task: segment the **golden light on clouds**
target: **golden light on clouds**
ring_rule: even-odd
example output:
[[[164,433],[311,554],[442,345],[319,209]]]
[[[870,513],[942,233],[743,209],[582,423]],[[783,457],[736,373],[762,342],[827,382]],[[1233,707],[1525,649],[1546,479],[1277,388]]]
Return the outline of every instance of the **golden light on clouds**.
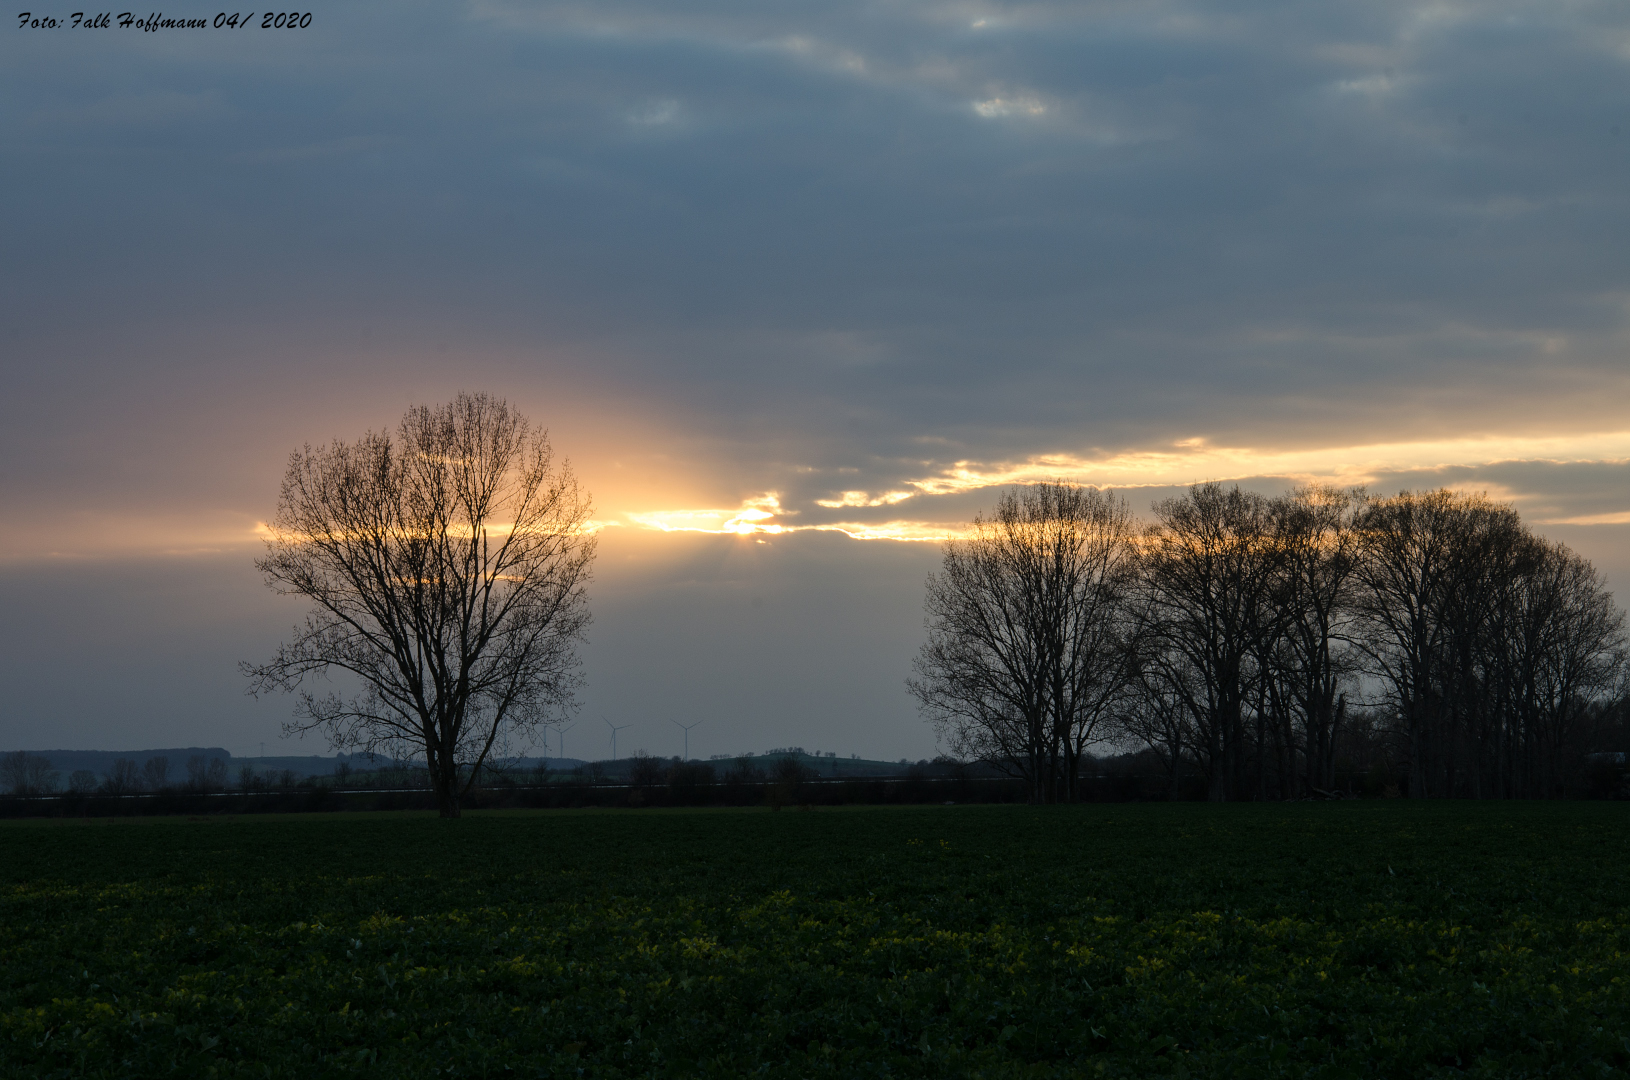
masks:
[[[746,500],[735,510],[708,509],[636,512],[625,515],[635,524],[663,532],[691,532],[721,535],[776,535],[800,532],[839,532],[856,539],[883,539],[903,541],[940,541],[960,535],[960,529],[939,524],[904,520],[881,523],[844,522],[813,524],[786,524],[775,519],[780,515],[793,516],[798,512],[782,509],[779,492],[769,492]],[[823,506],[863,505],[868,506],[885,505],[880,499],[863,503],[821,502]]]
[[[1056,480],[1120,489],[1186,486],[1197,481],[1232,481],[1271,476],[1297,483],[1324,482],[1344,486],[1375,483],[1391,474],[1451,467],[1473,467],[1510,462],[1630,464],[1630,431],[1534,436],[1483,436],[1294,449],[1213,446],[1200,437],[1180,440],[1163,449],[1124,451],[1095,456],[1067,453],[1036,455],[1017,462],[981,463],[962,461],[877,494],[849,489],[813,502],[824,509],[895,507],[919,498],[961,494],[988,488]],[[782,507],[780,492],[769,492],[746,500],[736,509],[665,510],[627,513],[633,524],[656,530],[745,535],[827,531],[867,540],[940,541],[962,535],[962,525],[928,519],[931,512],[881,523],[788,523],[782,519],[798,514]],[[1549,524],[1630,524],[1630,510],[1550,519]]]
[[[816,504],[825,508],[870,507],[894,504],[911,498],[919,492],[913,491],[889,491],[875,497],[864,491],[845,491],[836,499],[817,500]]]
[[[929,542],[940,542],[961,537],[967,531],[963,528],[934,523],[907,521],[902,520],[878,524],[838,523],[805,527],[809,531],[841,532],[854,539]]]
[[[771,492],[745,501],[735,510],[710,509],[631,512],[626,515],[633,523],[664,532],[692,532],[746,535],[757,533],[778,534],[788,530],[773,520],[781,511],[778,493]]]
[[[256,522],[251,532],[254,537],[264,542],[280,540],[304,543],[310,539],[310,534],[284,531],[276,529],[268,522],[262,520]],[[481,534],[495,539],[510,536],[515,530],[514,522],[484,522],[480,530]],[[615,520],[588,519],[577,528],[580,533],[593,535],[609,527],[621,527],[625,523]],[[468,539],[475,535],[475,530],[466,524],[452,523],[445,528],[445,534],[453,538]],[[428,535],[419,529],[416,534],[421,536]]]
[[[619,525],[632,532],[685,533],[763,537],[806,532],[840,533],[858,540],[938,542],[961,535],[971,512],[967,501],[946,498],[998,487],[1056,479],[1128,491],[1140,488],[1183,487],[1200,480],[1239,481],[1268,477],[1292,483],[1366,484],[1377,490],[1394,475],[1440,468],[1472,468],[1511,463],[1630,467],[1630,430],[1569,435],[1468,437],[1292,449],[1215,446],[1201,439],[1186,439],[1160,448],[1102,453],[1042,454],[1015,461],[959,461],[940,467],[926,466],[914,477],[881,477],[877,491],[850,489],[802,494],[804,514],[783,490],[762,491],[731,507],[632,510],[627,507],[662,503],[666,482],[616,494],[584,528],[591,533]],[[44,534],[20,521],[0,524],[0,561],[45,557],[82,557],[139,554],[175,556],[218,554],[260,545],[271,534],[267,523],[247,514],[222,511],[140,515],[83,511],[67,514],[59,527]],[[1592,479],[1587,492],[1520,490],[1481,476],[1462,481],[1499,499],[1514,499],[1537,524],[1630,526],[1630,490],[1615,493],[1612,480]],[[888,520],[854,520],[881,511]],[[1429,477],[1413,486],[1436,486]]]
[[[1582,435],[1534,436],[1494,436],[1290,450],[1211,446],[1201,439],[1186,439],[1165,450],[1123,452],[1095,458],[1068,454],[1038,455],[1022,462],[987,465],[959,462],[939,474],[907,482],[918,492],[932,495],[957,493],[981,488],[1057,479],[1109,487],[1182,486],[1198,481],[1243,479],[1253,477],[1283,477],[1299,482],[1323,481],[1344,485],[1372,483],[1389,473],[1457,466],[1476,466],[1508,461],[1595,462],[1630,460],[1630,430]]]

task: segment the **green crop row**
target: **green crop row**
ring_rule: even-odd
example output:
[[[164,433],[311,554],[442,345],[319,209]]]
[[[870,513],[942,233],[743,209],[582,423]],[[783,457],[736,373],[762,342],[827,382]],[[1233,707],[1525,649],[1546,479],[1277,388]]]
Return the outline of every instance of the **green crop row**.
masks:
[[[409,815],[100,824],[12,824],[1,828],[0,1058],[9,1074],[44,1076],[1242,1076],[1624,1076],[1630,1068],[1630,890],[1625,880],[1625,810],[1611,805],[1385,804],[1354,806],[973,807],[815,812],[479,813],[454,822]]]

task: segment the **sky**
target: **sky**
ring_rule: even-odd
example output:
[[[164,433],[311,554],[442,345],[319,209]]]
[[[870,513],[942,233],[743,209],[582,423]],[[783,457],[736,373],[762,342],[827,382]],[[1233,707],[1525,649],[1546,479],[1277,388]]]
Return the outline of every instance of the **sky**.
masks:
[[[283,739],[291,701],[248,699],[236,663],[266,658],[305,609],[266,590],[252,564],[292,449],[393,426],[407,407],[475,389],[505,397],[548,431],[594,498],[599,544],[582,706],[563,746],[572,757],[608,754],[608,724],[626,724],[618,749],[679,754],[686,723],[693,757],[785,746],[913,761],[937,750],[903,685],[922,636],[922,588],[939,546],[1012,483],[1056,478],[1116,488],[1138,511],[1198,480],[1225,480],[1270,493],[1314,479],[1387,491],[1448,485],[1513,503],[1537,529],[1589,556],[1623,595],[1630,581],[1630,8],[1618,2],[1072,3],[423,3],[401,0],[317,9],[305,29],[154,29],[6,26],[0,36],[0,676],[0,749],[222,745],[236,754],[324,752],[321,739]]]

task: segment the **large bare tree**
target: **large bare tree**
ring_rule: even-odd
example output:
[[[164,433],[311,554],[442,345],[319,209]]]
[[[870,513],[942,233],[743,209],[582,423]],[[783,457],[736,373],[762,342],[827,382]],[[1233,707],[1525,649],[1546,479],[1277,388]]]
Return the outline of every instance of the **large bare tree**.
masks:
[[[967,538],[946,544],[941,570],[927,582],[926,615],[928,639],[914,665],[917,675],[907,683],[939,735],[958,756],[984,759],[1025,779],[1034,802],[1075,799],[1081,758],[1131,677],[1124,605],[1135,581],[1136,525],[1123,499],[1093,488],[1051,482],[1006,492],[991,517],[977,516]]]
[[[1617,692],[1626,661],[1625,613],[1616,606],[1598,570],[1563,545],[1530,536],[1516,562],[1520,573],[1509,575],[1481,645],[1486,691],[1493,701],[1482,731],[1474,778],[1476,794],[1554,797],[1564,790],[1564,763],[1570,749],[1582,755],[1591,736],[1590,717]]]
[[[1246,721],[1260,669],[1261,649],[1282,631],[1284,546],[1270,500],[1235,486],[1206,483],[1193,486],[1187,494],[1155,504],[1156,523],[1147,532],[1143,557],[1145,602],[1149,616],[1146,647],[1165,650],[1167,665],[1184,673],[1166,684],[1192,696],[1189,714],[1195,724],[1197,747],[1208,776],[1211,800],[1243,798],[1249,743]]]
[[[589,621],[586,592],[595,545],[587,524],[591,505],[565,462],[556,467],[547,436],[504,401],[482,394],[461,394],[451,404],[410,408],[393,436],[382,432],[293,453],[264,557],[256,562],[272,590],[312,600],[314,611],[268,664],[242,666],[254,693],[300,691],[293,732],[321,731],[335,748],[423,752],[442,816],[454,817],[481,767],[507,741],[558,719],[573,706],[580,679],[576,649]],[[348,674],[357,692],[316,694],[302,686],[308,676],[333,672]]]
[[[1180,798],[1185,762],[1202,744],[1197,734],[1203,727],[1204,695],[1197,690],[1194,671],[1180,652],[1163,647],[1151,605],[1146,602],[1136,606],[1135,628],[1131,639],[1135,676],[1115,720],[1115,734],[1120,740],[1144,746],[1155,754],[1168,778],[1168,797],[1173,800]]]
[[[1356,607],[1365,628],[1361,640],[1371,674],[1381,681],[1406,743],[1410,765],[1409,792],[1414,797],[1453,795],[1457,773],[1465,767],[1478,724],[1475,712],[1484,702],[1477,686],[1476,644],[1497,609],[1497,599],[1505,583],[1522,571],[1513,558],[1520,553],[1524,531],[1516,511],[1477,496],[1444,489],[1370,500],[1357,522],[1360,545]]]
[[[1356,519],[1366,502],[1362,492],[1314,486],[1294,490],[1272,501],[1282,558],[1279,597],[1282,616],[1280,633],[1268,651],[1264,683],[1281,691],[1290,706],[1279,718],[1287,723],[1293,713],[1299,721],[1305,768],[1302,785],[1313,791],[1334,787],[1334,751],[1345,711],[1340,690],[1353,679],[1358,662],[1346,645],[1353,633],[1351,603],[1359,557]],[[1282,796],[1289,796],[1289,753],[1280,768]],[[1291,731],[1280,741],[1286,752],[1294,748]]]

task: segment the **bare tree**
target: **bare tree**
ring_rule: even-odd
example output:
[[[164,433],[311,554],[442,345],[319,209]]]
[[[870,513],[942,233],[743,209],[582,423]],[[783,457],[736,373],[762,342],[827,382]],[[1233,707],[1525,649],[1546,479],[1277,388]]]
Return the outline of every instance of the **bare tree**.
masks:
[[[1582,773],[1592,727],[1607,711],[1620,682],[1626,644],[1623,616],[1593,566],[1564,547],[1532,535],[1511,507],[1492,503],[1484,496],[1439,490],[1370,501],[1359,520],[1361,544],[1357,606],[1364,627],[1361,641],[1373,675],[1383,683],[1408,767],[1411,796],[1554,796],[1565,791],[1565,770]]]
[[[51,762],[45,757],[23,751],[14,751],[0,757],[0,783],[14,795],[25,796],[41,794],[55,790],[57,774],[51,771]]]
[[[168,785],[168,779],[169,759],[164,756],[155,756],[147,760],[142,767],[142,781],[148,789],[156,792],[165,789]]]
[[[1509,676],[1501,701],[1509,703],[1509,718],[1501,731],[1505,762],[1525,765],[1521,775],[1509,777],[1502,793],[1553,797],[1561,793],[1564,758],[1571,744],[1582,755],[1588,719],[1617,692],[1626,661],[1625,613],[1617,608],[1596,568],[1563,545],[1535,539],[1527,571],[1511,588],[1510,617],[1496,641],[1502,647],[1496,655],[1500,671]]]
[[[741,755],[732,760],[725,773],[725,783],[740,784],[759,783],[763,781],[764,774],[752,757],[748,755]]]
[[[1307,487],[1270,500],[1200,484],[1185,497],[1160,504],[1144,550],[1142,595],[1132,606],[1133,691],[1117,707],[1115,728],[1123,743],[1148,747],[1175,782],[1190,761],[1208,772],[1212,798],[1279,797],[1333,792],[1343,762],[1349,784],[1366,769],[1374,790],[1406,788],[1412,796],[1553,797],[1578,792],[1611,753],[1622,752],[1628,674],[1626,619],[1591,563],[1529,531],[1513,508],[1447,489],[1371,499],[1362,492]]]
[[[1341,688],[1352,679],[1359,664],[1347,644],[1352,634],[1352,594],[1359,563],[1357,516],[1364,505],[1363,492],[1309,486],[1272,500],[1281,557],[1279,603],[1283,618],[1273,648],[1267,652],[1266,682],[1282,690],[1282,699],[1290,706],[1281,714],[1286,727],[1280,742],[1286,754],[1280,775],[1288,781],[1291,771],[1289,757],[1295,746],[1288,726],[1293,712],[1299,722],[1304,768],[1302,784],[1313,792],[1334,787],[1334,752],[1345,712]]]
[[[629,783],[637,787],[649,787],[659,785],[662,781],[667,770],[665,761],[652,756],[643,750],[637,750],[630,762]]]
[[[1187,672],[1180,684],[1193,698],[1190,713],[1197,728],[1197,748],[1208,775],[1212,800],[1242,798],[1250,742],[1246,722],[1262,647],[1281,631],[1281,610],[1278,604],[1283,551],[1269,499],[1239,489],[1208,483],[1193,486],[1186,495],[1155,504],[1156,524],[1149,532],[1143,566],[1154,648],[1174,654],[1168,662]]]
[[[984,760],[1025,780],[1033,801],[1072,800],[1076,795],[1080,760],[1131,678],[1125,605],[1136,578],[1136,526],[1125,502],[1109,492],[1063,484],[1040,484],[1003,494],[992,517],[977,516],[966,539],[946,544],[941,570],[927,581],[926,622],[929,637],[914,665],[917,675],[907,685],[943,740],[959,758]]]
[[[308,675],[339,671],[362,684],[355,695],[301,693],[291,733],[322,731],[335,748],[423,752],[442,816],[454,818],[481,765],[507,737],[524,735],[570,711],[580,679],[575,649],[589,621],[586,592],[595,545],[587,526],[590,505],[565,463],[556,469],[547,436],[502,400],[463,393],[449,405],[409,409],[394,439],[384,432],[296,452],[291,458],[265,556],[256,563],[275,592],[311,599],[316,610],[269,664],[243,666],[254,694],[295,690]]]
[[[218,758],[206,758],[201,755],[189,756],[186,767],[188,775],[187,786],[189,790],[202,793],[225,790],[227,772],[225,762]]]
[[[1205,707],[1204,696],[1197,691],[1195,675],[1180,651],[1146,647],[1159,639],[1154,635],[1138,634],[1135,638],[1135,677],[1115,724],[1118,737],[1145,746],[1154,753],[1166,772],[1169,783],[1168,798],[1179,799],[1184,766],[1199,743],[1198,732],[1202,726],[1197,720]]]
[[[127,759],[116,759],[110,772],[106,774],[102,788],[110,795],[127,795],[139,792],[143,786],[141,773],[134,761]]]
[[[1515,511],[1478,496],[1443,490],[1371,500],[1359,518],[1360,557],[1356,608],[1365,625],[1362,641],[1370,672],[1384,683],[1405,742],[1410,765],[1409,792],[1412,797],[1453,794],[1462,750],[1471,750],[1478,720],[1470,713],[1480,700],[1476,643],[1496,609],[1495,602],[1503,583],[1518,571],[1510,562],[1525,534]]]

